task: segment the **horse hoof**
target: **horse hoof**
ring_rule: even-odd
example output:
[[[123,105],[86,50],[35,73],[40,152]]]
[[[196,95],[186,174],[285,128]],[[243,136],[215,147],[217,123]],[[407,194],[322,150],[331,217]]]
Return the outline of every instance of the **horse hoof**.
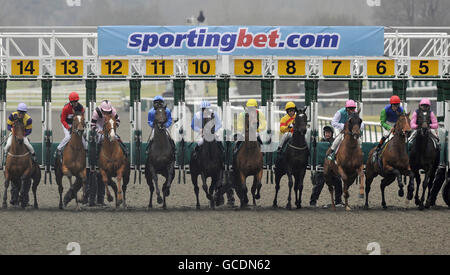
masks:
[[[296,203],[296,208],[299,209],[303,208],[302,207],[300,203],[298,203],[297,205]]]
[[[259,200],[260,198],[260,194],[256,194],[255,197],[255,199]]]
[[[38,204],[34,204],[34,209],[39,209]]]
[[[113,201],[113,197],[111,195],[107,195],[107,198],[108,202],[112,202]]]
[[[200,210],[200,205],[196,205],[196,209],[199,210]]]
[[[424,208],[425,208],[423,204],[420,204],[419,206],[419,210],[424,210]]]
[[[429,201],[427,200],[425,204],[425,208],[428,209],[429,209],[431,205]]]
[[[292,208],[290,204],[287,204],[286,209],[291,210]]]
[[[351,211],[353,209],[351,207],[347,206],[346,207],[346,211]]]
[[[3,209],[7,209],[8,208],[7,203],[3,203],[2,207]]]
[[[387,209],[388,207],[386,205],[382,205],[383,209]]]
[[[229,200],[227,203],[228,206],[230,207],[234,207],[235,205],[235,204],[234,200]]]
[[[369,206],[368,205],[364,205],[364,209],[367,210],[369,210]]]
[[[403,189],[399,189],[398,193],[399,197],[403,197],[404,196],[404,192]]]
[[[278,207],[277,203],[274,202],[272,206],[274,208],[278,208]]]
[[[160,204],[164,203],[163,202],[163,199],[159,196],[157,199],[157,203]]]
[[[420,201],[418,198],[415,198],[415,202],[416,206],[419,206],[421,202]]]

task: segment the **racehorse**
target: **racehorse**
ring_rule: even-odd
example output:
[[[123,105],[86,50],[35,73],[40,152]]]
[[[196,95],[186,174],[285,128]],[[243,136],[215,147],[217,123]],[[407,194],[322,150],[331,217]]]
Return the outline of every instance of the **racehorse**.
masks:
[[[154,133],[154,137],[148,149],[145,171],[145,175],[147,183],[150,189],[150,196],[148,208],[152,208],[152,200],[154,190],[156,186],[157,200],[159,204],[163,203],[163,209],[167,209],[166,199],[170,194],[170,187],[175,175],[175,147],[164,125],[167,121],[166,108],[165,106],[155,108]],[[162,199],[158,185],[158,174],[165,176],[166,180],[162,187],[163,197]]]
[[[24,144],[25,128],[23,121],[16,116],[13,121],[12,129],[12,134],[13,136],[10,148],[6,159],[6,163],[4,172],[5,180],[5,187],[3,201],[3,208],[7,208],[7,192],[10,182],[12,182],[11,195],[11,199],[10,203],[14,206],[18,206],[20,201],[20,205],[23,209],[28,205],[29,197],[28,195],[31,184],[31,179],[33,180],[32,187],[34,198],[34,208],[38,208],[36,192],[41,178],[41,172],[37,163],[33,163],[29,152]]]
[[[249,113],[245,113],[245,139],[233,160],[233,174],[232,178],[234,187],[239,197],[241,204],[241,208],[244,208],[248,206],[248,202],[246,180],[247,176],[254,176],[251,190],[253,199],[253,204],[256,205],[256,199],[260,199],[260,190],[262,186],[261,181],[263,174],[263,155],[259,143],[255,138],[254,142],[249,140],[250,133],[249,132],[249,128],[250,120],[253,125],[257,125],[257,112],[251,112],[251,119]]]
[[[297,208],[301,208],[301,198],[303,187],[303,181],[306,171],[308,163],[309,151],[306,141],[305,135],[307,130],[307,116],[305,113],[306,107],[296,111],[296,115],[293,130],[293,134],[285,152],[277,158],[275,170],[275,180],[276,184],[275,189],[276,191],[273,203],[273,207],[277,207],[277,197],[280,186],[280,181],[283,175],[287,174],[289,181],[289,191],[288,202],[286,208],[291,210],[291,191],[293,184],[292,175],[295,179],[294,191],[295,195],[295,203]]]
[[[86,171],[86,153],[82,141],[85,128],[85,121],[84,116],[81,112],[76,112],[73,118],[73,122],[71,132],[71,137],[62,154],[62,161],[58,155],[55,161],[55,176],[58,187],[60,197],[59,208],[63,210],[63,201],[62,196],[63,190],[62,179],[65,175],[69,180],[70,188],[64,197],[64,207],[66,207],[71,200],[75,197],[76,205],[76,209],[80,210],[77,194],[80,188],[85,186],[87,178]],[[72,185],[72,176],[75,176],[75,183]]]
[[[112,187],[115,193],[116,205],[115,203],[116,209],[123,201],[123,207],[126,208],[126,191],[130,176],[130,172],[129,161],[125,153],[120,145],[116,134],[117,124],[115,118],[111,115],[104,115],[105,120],[103,134],[104,137],[99,156],[99,168],[103,183],[104,183],[107,195],[107,200],[112,203],[113,199],[108,188],[108,183]],[[112,177],[116,177],[117,185],[112,181]]]
[[[196,208],[200,210],[199,196],[199,188],[197,182],[198,177],[200,174],[203,183],[202,187],[210,203],[210,206],[213,210],[215,206],[215,193],[222,182],[224,173],[224,159],[223,152],[217,141],[215,139],[214,113],[207,109],[206,108],[202,121],[202,129],[210,129],[204,126],[211,126],[211,130],[210,135],[205,135],[203,143],[198,150],[198,154],[192,153],[190,160],[190,169],[192,182],[194,186],[194,190],[196,197]],[[206,182],[209,177],[211,178],[211,184],[209,190]]]
[[[351,210],[348,204],[349,193],[348,190],[358,176],[360,177],[360,182],[363,183],[364,177],[363,154],[358,141],[360,137],[360,135],[362,121],[359,116],[360,110],[356,112],[351,113],[344,127],[344,138],[336,154],[336,161],[332,161],[325,157],[324,166],[324,173],[325,181],[329,189],[331,197],[331,202],[332,204],[331,209],[336,210],[335,205],[335,201],[333,196],[334,192],[334,177],[340,176],[344,183],[344,190],[345,206],[347,211]]]
[[[385,146],[382,152],[380,152],[381,163],[381,168],[379,163],[374,163],[373,156],[376,148],[374,148],[370,151],[366,165],[366,174],[365,191],[366,197],[364,208],[369,209],[368,200],[371,184],[376,175],[381,175],[383,178],[381,182],[382,202],[382,206],[385,210],[387,208],[384,194],[385,188],[389,185],[397,178],[399,189],[398,194],[401,198],[404,195],[402,179],[401,175],[407,175],[411,178],[408,187],[407,199],[411,201],[414,191],[414,174],[411,169],[409,162],[409,158],[407,153],[406,144],[408,136],[411,131],[409,113],[398,113],[398,119],[394,126],[393,137]],[[377,160],[374,162],[380,162]]]
[[[415,204],[419,206],[419,209],[424,210],[424,201],[425,191],[428,187],[427,201],[426,203],[427,209],[430,205],[430,193],[434,181],[434,177],[439,163],[439,149],[434,146],[430,131],[430,112],[424,112],[419,110],[417,117],[417,122],[418,128],[415,140],[410,150],[410,165],[415,177],[417,189],[415,195]],[[423,183],[423,189],[420,200],[418,194],[421,181],[419,170],[423,169],[425,173],[425,177]]]

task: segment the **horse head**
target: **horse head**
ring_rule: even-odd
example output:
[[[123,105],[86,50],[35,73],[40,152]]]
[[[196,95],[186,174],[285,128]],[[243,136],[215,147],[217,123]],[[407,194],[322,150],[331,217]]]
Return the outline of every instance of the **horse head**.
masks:
[[[12,129],[12,134],[17,142],[20,144],[23,144],[24,139],[25,135],[25,127],[23,123],[23,120],[21,119],[16,115],[14,117]]]
[[[115,140],[116,138],[116,134],[117,124],[115,118],[111,115],[105,115],[104,117],[105,121],[104,126],[104,136],[111,142]]]
[[[83,133],[85,129],[85,119],[83,114],[79,112],[76,112],[73,118],[72,131],[78,135],[81,136]]]
[[[163,105],[159,105],[155,107],[155,118],[154,122],[158,129],[162,130],[165,128],[165,124],[167,121],[168,120],[166,112],[166,106]]]
[[[358,112],[354,112],[350,114],[348,119],[347,124],[348,129],[350,136],[351,134],[356,141],[360,136],[360,132],[361,128],[362,120],[359,116],[361,110],[356,111]]]
[[[400,135],[401,136],[408,137],[411,132],[410,121],[410,117],[409,119],[410,112],[406,113],[401,113],[397,111],[398,119],[396,123],[395,122],[394,134]]]
[[[294,125],[294,132],[298,132],[303,135],[305,135],[307,130],[307,118],[306,111],[307,107],[305,106],[304,108],[300,109],[296,109],[296,115]]]
[[[423,136],[425,136],[428,134],[430,127],[431,116],[429,111],[425,111],[419,110],[417,117],[417,123],[418,127],[420,127],[417,132]]]

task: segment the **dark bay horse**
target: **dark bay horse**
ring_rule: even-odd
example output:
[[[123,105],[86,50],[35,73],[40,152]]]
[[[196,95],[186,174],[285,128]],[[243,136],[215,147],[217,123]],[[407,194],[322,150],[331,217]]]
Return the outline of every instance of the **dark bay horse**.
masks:
[[[12,130],[12,142],[6,159],[6,163],[4,172],[5,180],[5,189],[3,199],[3,208],[7,208],[7,192],[10,182],[12,183],[11,194],[11,199],[10,203],[14,206],[20,205],[23,209],[28,205],[29,197],[28,195],[31,184],[31,179],[33,180],[32,187],[34,198],[34,208],[38,208],[36,192],[41,178],[41,172],[37,163],[33,163],[29,152],[24,144],[25,132],[25,127],[21,118],[15,117],[13,121]]]
[[[208,136],[204,131],[203,145],[199,149],[198,154],[192,153],[190,161],[190,170],[192,182],[194,186],[194,190],[196,197],[196,208],[200,210],[199,195],[199,189],[197,181],[199,175],[201,176],[202,182],[202,187],[210,203],[210,208],[215,209],[216,192],[222,183],[224,172],[224,154],[219,144],[215,139],[215,134],[214,113],[210,110],[206,109],[203,115],[202,124],[202,129],[206,130],[211,129]],[[211,184],[208,191],[207,178],[211,178]]]
[[[245,113],[245,138],[239,150],[236,154],[233,160],[233,174],[232,178],[234,187],[239,197],[241,204],[241,208],[244,208],[248,206],[248,201],[246,179],[249,176],[254,176],[251,191],[253,199],[253,204],[256,205],[256,200],[260,198],[260,190],[262,186],[261,180],[263,175],[263,154],[259,143],[256,139],[251,141],[250,138],[250,132],[249,127],[251,121],[252,125],[257,125],[257,112]],[[254,127],[255,131],[256,127]]]
[[[430,131],[430,124],[431,120],[430,116],[430,112],[424,112],[419,109],[417,116],[417,123],[418,127],[415,140],[410,149],[410,165],[415,177],[416,183],[415,204],[419,206],[419,209],[424,210],[424,198],[426,189],[428,188],[427,201],[426,203],[427,209],[430,205],[430,191],[432,190],[432,186],[437,168],[439,164],[439,149],[434,146]],[[425,173],[425,177],[423,183],[423,189],[420,200],[418,195],[421,181],[419,170],[423,169]]]
[[[360,133],[362,121],[359,116],[360,110],[357,112],[350,113],[348,120],[345,124],[344,129],[344,138],[336,154],[336,161],[331,161],[327,158],[325,158],[324,165],[324,171],[325,181],[329,189],[331,197],[331,202],[332,204],[331,209],[336,211],[334,196],[334,177],[340,176],[344,184],[344,194],[346,210],[350,211],[351,209],[348,204],[349,193],[348,190],[359,175],[360,181],[363,184],[364,178],[363,153],[358,141],[360,137]]]
[[[80,210],[77,194],[81,187],[85,187],[87,178],[86,171],[86,153],[82,141],[83,135],[85,128],[85,121],[83,113],[76,112],[73,118],[72,131],[70,140],[64,149],[62,156],[62,161],[58,155],[55,161],[55,176],[58,187],[60,197],[59,208],[63,210],[63,201],[62,197],[63,189],[62,180],[65,175],[69,180],[70,188],[64,197],[64,207],[66,207],[71,200],[75,197],[76,205],[76,209]],[[72,185],[72,176],[75,176],[75,183]]]
[[[152,208],[152,199],[154,190],[156,186],[157,200],[159,204],[163,203],[163,209],[167,209],[166,199],[170,194],[170,190],[171,184],[175,176],[175,146],[164,125],[167,121],[166,108],[165,106],[155,108],[154,133],[153,140],[149,146],[145,169],[145,175],[147,183],[150,189],[150,196],[148,208]],[[167,179],[166,180],[162,187],[163,197],[161,197],[158,185],[158,173]]]
[[[117,209],[123,201],[123,207],[126,208],[126,191],[130,176],[130,166],[128,158],[120,145],[116,134],[117,124],[115,118],[110,115],[104,115],[105,120],[103,133],[104,137],[99,156],[99,168],[103,183],[104,183],[107,195],[107,200],[112,203],[113,199],[108,188],[108,183],[112,187],[115,193],[116,204],[115,205]],[[117,184],[111,179],[116,176]]]
[[[408,155],[406,145],[409,133],[411,132],[409,114],[402,113],[398,113],[399,117],[394,127],[393,134],[393,138],[386,144],[384,149],[380,154],[382,167],[380,167],[379,163],[374,163],[373,159],[373,155],[376,149],[375,147],[370,151],[366,165],[366,172],[365,193],[366,195],[364,208],[369,209],[368,200],[369,194],[372,181],[377,175],[381,175],[383,178],[381,182],[382,202],[382,206],[385,210],[387,208],[384,194],[385,188],[389,185],[397,178],[399,189],[398,194],[401,198],[404,195],[402,179],[401,175],[407,175],[411,178],[408,187],[407,199],[411,200],[414,193],[414,174],[411,169]]]
[[[301,208],[301,198],[303,187],[303,181],[306,171],[308,163],[309,151],[306,141],[305,135],[307,130],[307,122],[306,107],[296,111],[296,115],[293,130],[293,134],[286,150],[283,155],[277,157],[275,171],[275,180],[276,184],[275,189],[276,191],[273,203],[273,207],[277,207],[277,197],[280,186],[280,181],[283,175],[287,174],[289,181],[289,191],[288,202],[286,208],[291,210],[291,191],[293,184],[292,176],[294,176],[295,182],[294,188],[295,198],[295,203],[297,208]]]

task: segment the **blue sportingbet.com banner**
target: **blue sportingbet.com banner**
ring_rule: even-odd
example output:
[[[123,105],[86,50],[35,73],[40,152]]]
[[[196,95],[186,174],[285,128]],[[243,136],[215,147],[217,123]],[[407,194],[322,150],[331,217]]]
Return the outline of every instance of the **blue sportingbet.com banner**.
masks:
[[[118,56],[135,55],[158,56],[181,55],[189,56],[212,55],[230,55],[253,56],[257,55],[276,56],[382,56],[384,52],[384,28],[380,26],[99,26],[98,31],[98,52],[100,56]]]

